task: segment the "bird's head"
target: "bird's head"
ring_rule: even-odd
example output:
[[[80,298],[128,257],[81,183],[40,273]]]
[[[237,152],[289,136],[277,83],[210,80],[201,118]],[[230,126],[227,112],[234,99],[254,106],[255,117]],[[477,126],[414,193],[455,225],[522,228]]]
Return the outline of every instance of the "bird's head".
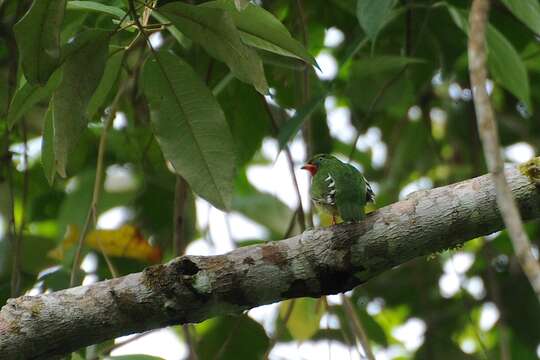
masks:
[[[309,171],[312,176],[314,176],[320,168],[320,167],[325,165],[326,163],[334,161],[339,161],[334,156],[327,154],[319,154],[314,156],[306,163],[300,168]]]

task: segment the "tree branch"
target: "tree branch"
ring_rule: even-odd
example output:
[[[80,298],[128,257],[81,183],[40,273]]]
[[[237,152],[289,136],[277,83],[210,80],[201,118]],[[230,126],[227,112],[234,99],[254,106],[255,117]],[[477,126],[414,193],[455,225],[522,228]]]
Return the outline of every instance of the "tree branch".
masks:
[[[503,162],[498,137],[498,131],[486,86],[487,73],[486,68],[486,49],[485,36],[490,4],[489,0],[474,0],[472,6],[469,20],[470,26],[468,50],[470,79],[473,91],[476,116],[479,132],[488,169],[494,176],[498,207],[501,212],[518,260],[540,302],[540,264],[532,254],[530,242],[527,234],[524,229],[521,217],[507,182],[503,169]]]
[[[24,296],[9,300],[0,311],[0,352],[3,358],[51,359],[81,347],[119,336],[174,324],[198,322],[220,314],[237,313],[250,308],[286,299],[307,296],[315,297],[347,291],[396,266],[417,257],[455,247],[467,240],[501,230],[503,223],[497,206],[495,188],[490,174],[447,186],[413,193],[410,197],[369,214],[364,221],[356,224],[344,224],[307,231],[292,238],[257,246],[243,247],[219,256],[182,256],[166,264],[149,267],[145,271],[93,284],[36,296]],[[524,219],[540,218],[540,157],[526,164],[506,169],[507,179]]]

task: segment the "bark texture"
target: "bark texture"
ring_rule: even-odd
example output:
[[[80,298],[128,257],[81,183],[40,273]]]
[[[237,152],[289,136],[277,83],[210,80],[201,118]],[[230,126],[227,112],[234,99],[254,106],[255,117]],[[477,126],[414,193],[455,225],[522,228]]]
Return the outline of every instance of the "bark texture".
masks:
[[[503,223],[497,207],[495,190],[490,174],[432,190],[413,193],[406,199],[370,213],[362,223],[338,225],[326,228],[310,230],[291,238],[258,246],[240,248],[224,255],[212,256],[183,256],[163,265],[152,266],[141,272],[87,286],[82,286],[39,296],[23,296],[9,301],[0,311],[0,359],[50,359],[84,346],[119,336],[174,324],[198,322],[219,314],[232,313],[285,299],[306,296],[315,297],[347,291],[390,269],[411,259],[454,247],[467,240],[503,229]],[[528,163],[506,169],[506,176],[523,218],[528,220],[540,217],[540,157]]]

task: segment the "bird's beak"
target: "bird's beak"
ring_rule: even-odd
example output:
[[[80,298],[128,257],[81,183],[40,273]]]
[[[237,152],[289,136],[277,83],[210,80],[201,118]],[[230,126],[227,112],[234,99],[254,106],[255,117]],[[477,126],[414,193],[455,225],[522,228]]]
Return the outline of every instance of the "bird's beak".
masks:
[[[317,166],[313,165],[314,164],[306,163],[308,164],[305,164],[300,168],[308,171],[312,174],[310,175],[314,175],[317,171]]]

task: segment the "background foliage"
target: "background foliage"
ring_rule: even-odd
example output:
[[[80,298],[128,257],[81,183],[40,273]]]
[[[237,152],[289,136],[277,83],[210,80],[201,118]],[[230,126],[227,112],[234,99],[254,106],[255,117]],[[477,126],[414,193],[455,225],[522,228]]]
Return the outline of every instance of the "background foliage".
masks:
[[[0,221],[0,305],[10,296],[61,289],[83,281],[94,281],[141,270],[150,263],[165,261],[200,242],[219,248],[219,239],[211,237],[212,222],[201,218],[210,204],[256,226],[257,234],[234,242],[234,246],[281,239],[310,225],[311,211],[299,212],[295,191],[288,197],[262,189],[253,169],[271,169],[280,149],[280,159],[297,169],[304,159],[318,152],[333,153],[361,168],[375,187],[378,207],[394,202],[411,191],[457,182],[486,172],[476,128],[468,76],[466,51],[469,1],[396,0],[196,1],[132,1],[0,0]],[[261,358],[275,345],[274,357],[278,359],[291,344],[331,343],[334,349],[352,349],[350,356],[358,358],[355,317],[364,328],[377,358],[458,359],[478,358],[535,359],[540,357],[540,308],[513,255],[506,232],[468,242],[464,247],[416,260],[384,274],[348,294],[353,306],[352,315],[343,307],[341,298],[303,299],[283,303],[263,321],[260,316],[218,317],[197,325],[181,327],[175,334],[201,359]],[[493,0],[487,38],[491,82],[489,87],[508,161],[527,160],[540,147],[540,87],[540,3],[536,0]],[[112,228],[96,230],[96,219],[112,208],[121,217]],[[111,341],[73,354],[77,359],[110,353]],[[71,272],[80,240],[86,265],[81,273]],[[537,222],[526,225],[538,255],[540,229]],[[326,225],[329,219],[315,213],[315,225]],[[291,173],[274,171],[275,178],[290,178]],[[304,211],[309,207],[303,187]],[[230,229],[233,240],[240,229]]]

